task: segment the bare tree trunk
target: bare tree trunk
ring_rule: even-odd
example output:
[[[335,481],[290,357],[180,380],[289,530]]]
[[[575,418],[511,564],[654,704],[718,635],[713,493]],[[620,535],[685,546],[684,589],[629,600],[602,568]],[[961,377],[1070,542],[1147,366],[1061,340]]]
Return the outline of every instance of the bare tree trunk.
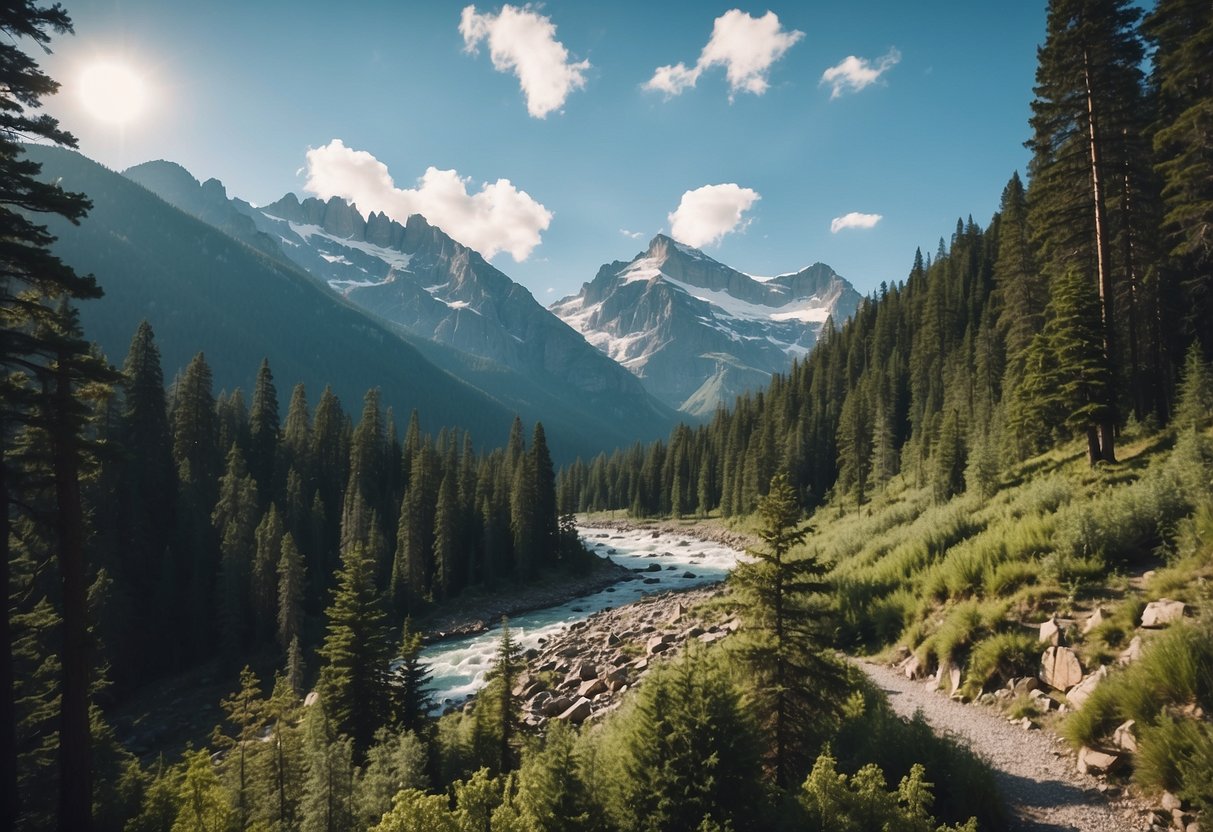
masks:
[[[1097,277],[1101,307],[1104,357],[1109,371],[1113,371],[1115,354],[1114,331],[1114,287],[1109,252],[1108,232],[1102,171],[1102,152],[1089,51],[1084,48],[1083,62],[1088,121],[1088,143],[1095,231]],[[1099,426],[1100,456],[1104,461],[1115,462],[1115,402],[1109,401],[1107,415]]]

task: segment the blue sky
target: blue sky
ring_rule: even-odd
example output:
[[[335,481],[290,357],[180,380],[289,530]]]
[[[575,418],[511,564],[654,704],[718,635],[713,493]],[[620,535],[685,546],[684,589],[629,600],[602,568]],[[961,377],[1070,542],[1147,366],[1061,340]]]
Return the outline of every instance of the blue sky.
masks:
[[[309,177],[339,190],[346,167],[310,172],[308,150],[363,150],[384,166],[398,189],[413,189],[432,166],[434,191],[451,197],[451,211],[488,212],[454,235],[480,247],[500,245],[492,261],[546,303],[577,290],[605,261],[631,259],[655,232],[667,231],[685,193],[710,185],[735,184],[746,206],[734,228],[704,248],[715,258],[752,274],[776,274],[822,260],[867,293],[884,280],[904,279],[917,245],[930,252],[962,214],[987,223],[1012,170],[1023,170],[1036,47],[1044,35],[1044,2],[791,2],[764,4],[549,2],[522,12],[548,20],[582,83],[539,119],[513,72],[496,70],[490,52],[496,45],[509,52],[511,32],[494,30],[503,6],[477,4],[473,19],[483,36],[472,54],[459,27],[466,2],[180,2],[65,0],[77,34],[57,41],[42,64],[65,86],[48,108],[80,139],[82,152],[116,169],[158,157],[178,161],[200,178],[219,177],[233,194],[263,205],[291,190],[306,196]],[[774,12],[783,53],[755,76],[763,94],[730,88],[726,64],[705,65],[693,86],[673,96],[645,86],[659,66],[695,63],[713,35],[714,21],[733,8],[755,19]],[[97,119],[80,104],[80,76],[101,61],[121,62],[146,81],[149,96],[142,114],[120,126]],[[900,57],[873,84],[834,96],[822,73],[851,56],[875,63],[895,50]],[[851,213],[881,215],[874,227],[831,230],[831,221]],[[512,184],[476,201],[449,193],[462,177],[469,195],[502,178]],[[357,160],[344,151],[312,160],[322,162]],[[429,204],[405,192],[392,205]]]

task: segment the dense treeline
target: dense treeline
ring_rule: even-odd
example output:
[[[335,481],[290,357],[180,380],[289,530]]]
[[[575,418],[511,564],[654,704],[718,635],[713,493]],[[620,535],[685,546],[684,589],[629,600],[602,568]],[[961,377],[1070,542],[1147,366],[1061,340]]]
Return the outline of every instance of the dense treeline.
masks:
[[[898,473],[932,484],[939,500],[968,487],[982,491],[1006,465],[1071,436],[1086,438],[1090,461],[1115,461],[1115,437],[1128,421],[1162,423],[1170,420],[1178,373],[1189,347],[1213,355],[1213,144],[1206,125],[1213,102],[1213,11],[1206,2],[1162,0],[1147,17],[1125,0],[1053,0],[1039,61],[1031,121],[1029,185],[1014,174],[1003,191],[1000,209],[986,229],[964,219],[931,257],[918,252],[906,281],[881,287],[839,331],[828,322],[815,351],[760,393],[744,396],[704,427],[678,427],[668,440],[576,463],[561,472],[560,495],[566,510],[629,509],[633,514],[750,513],[774,472],[787,471],[805,499],[819,503],[832,491],[858,504]],[[1141,70],[1147,48],[1154,58],[1148,77]]]

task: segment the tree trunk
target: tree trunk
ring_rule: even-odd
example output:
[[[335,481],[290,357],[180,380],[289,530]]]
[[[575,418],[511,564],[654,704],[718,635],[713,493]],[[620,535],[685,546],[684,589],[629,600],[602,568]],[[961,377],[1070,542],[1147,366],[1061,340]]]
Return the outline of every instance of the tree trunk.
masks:
[[[1090,467],[1094,468],[1096,464],[1101,458],[1101,447],[1098,430],[1095,425],[1087,428],[1087,456]]]
[[[72,356],[61,350],[53,377],[50,428],[58,522],[59,564],[62,588],[62,678],[59,737],[60,788],[58,825],[63,832],[88,832],[92,826],[91,742],[89,716],[89,673],[86,568],[84,550],[84,524],[78,473],[77,440],[72,421],[74,395],[69,368]]]
[[[1083,57],[1084,80],[1087,106],[1088,142],[1094,221],[1097,275],[1101,309],[1104,358],[1109,371],[1113,373],[1115,352],[1114,333],[1114,289],[1109,252],[1108,232],[1102,171],[1102,151],[1089,50],[1084,48]],[[1106,462],[1115,462],[1115,402],[1108,403],[1108,414],[1099,426],[1100,457]]]
[[[0,646],[3,650],[0,660],[0,831],[9,832],[16,829],[19,805],[16,740],[16,712],[14,694],[15,683],[12,630],[10,615],[11,582],[9,541],[10,526],[7,459],[4,446],[0,444],[0,588],[3,592],[3,610],[0,614]],[[0,442],[4,441],[4,426],[0,424]]]

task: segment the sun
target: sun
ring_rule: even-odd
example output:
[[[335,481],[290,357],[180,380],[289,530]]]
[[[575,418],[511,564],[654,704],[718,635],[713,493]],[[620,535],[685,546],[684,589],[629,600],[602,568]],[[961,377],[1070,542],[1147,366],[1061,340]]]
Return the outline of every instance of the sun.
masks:
[[[118,126],[129,124],[144,111],[147,101],[147,87],[142,77],[129,66],[118,62],[106,61],[93,64],[85,69],[80,76],[79,94],[80,100],[86,110],[96,119]]]

